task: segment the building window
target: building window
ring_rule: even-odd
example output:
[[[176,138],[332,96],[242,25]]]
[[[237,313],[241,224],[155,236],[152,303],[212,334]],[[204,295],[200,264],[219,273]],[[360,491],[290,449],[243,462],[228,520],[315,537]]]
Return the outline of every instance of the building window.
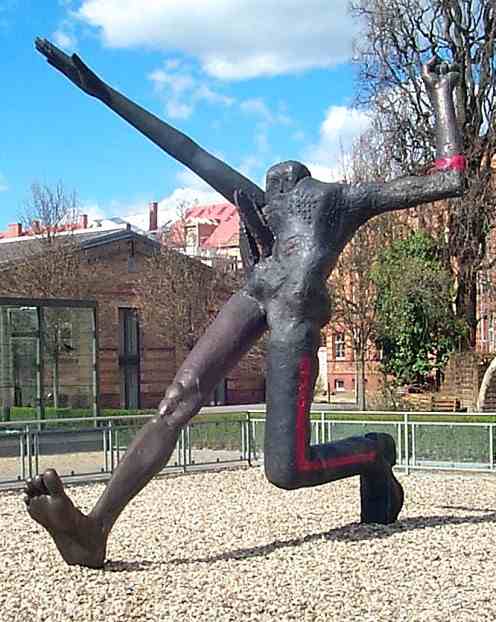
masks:
[[[334,338],[334,345],[335,359],[340,360],[345,359],[345,338],[344,333],[335,333]]]
[[[335,392],[344,392],[345,390],[345,385],[344,380],[340,379],[335,379],[334,384],[334,388]]]
[[[129,242],[128,249],[128,271],[129,273],[133,273],[137,271],[135,242],[136,241],[132,240]]]

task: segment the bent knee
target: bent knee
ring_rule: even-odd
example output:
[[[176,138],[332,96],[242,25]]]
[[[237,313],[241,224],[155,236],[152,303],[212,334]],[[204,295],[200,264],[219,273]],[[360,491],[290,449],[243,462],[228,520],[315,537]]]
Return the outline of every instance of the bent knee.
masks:
[[[202,398],[198,390],[198,383],[195,378],[190,378],[173,382],[168,388],[159,406],[159,417],[168,417],[177,414],[181,420],[185,417],[185,422],[192,416],[193,416],[201,405]]]
[[[162,416],[166,416],[172,414],[176,409],[180,402],[184,396],[184,388],[182,384],[176,382],[169,386],[166,391],[164,397],[161,402],[159,406],[159,414]]]
[[[286,466],[274,465],[266,462],[265,467],[265,473],[269,482],[280,489],[289,490],[293,490],[299,488],[300,484],[294,467]]]

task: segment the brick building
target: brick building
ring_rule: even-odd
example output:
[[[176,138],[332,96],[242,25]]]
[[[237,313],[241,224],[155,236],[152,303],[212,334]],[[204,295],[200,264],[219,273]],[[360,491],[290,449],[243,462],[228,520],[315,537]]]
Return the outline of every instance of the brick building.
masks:
[[[191,257],[199,257],[205,263],[212,266],[217,259],[230,260],[233,270],[242,269],[239,245],[239,217],[237,209],[234,205],[227,203],[194,206],[185,211],[184,217],[173,225],[168,242]],[[158,204],[150,203],[150,215],[151,227],[156,221],[155,212]]]
[[[136,311],[137,304],[134,284],[151,268],[147,258],[160,250],[160,244],[150,236],[135,230],[128,225],[107,223],[107,228],[89,228],[87,218],[83,216],[77,224],[64,227],[57,231],[58,236],[70,236],[75,243],[85,284],[84,296],[79,292],[76,298],[94,299],[97,303],[98,325],[98,357],[100,380],[100,406],[105,407],[152,408],[157,406],[165,389],[172,380],[184,356],[184,352],[159,337],[148,326],[143,326]],[[40,290],[16,281],[12,288],[12,278],[7,292],[7,274],[13,275],[23,262],[36,260],[36,247],[39,243],[39,236],[32,228],[25,231],[20,224],[8,226],[7,231],[0,233],[0,269],[4,276],[0,292],[2,296],[40,297]],[[218,403],[242,403],[260,401],[264,396],[264,379],[261,365],[249,359],[240,363],[217,389],[212,399]],[[210,270],[200,263],[198,269],[199,279],[203,270]],[[184,261],[199,261],[185,256]]]

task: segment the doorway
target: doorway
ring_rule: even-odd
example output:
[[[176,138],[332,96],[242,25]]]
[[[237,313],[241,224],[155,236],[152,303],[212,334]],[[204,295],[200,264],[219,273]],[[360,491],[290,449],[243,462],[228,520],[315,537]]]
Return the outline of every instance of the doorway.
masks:
[[[119,349],[119,363],[121,382],[121,405],[126,409],[140,409],[140,367],[139,362],[140,358],[139,353],[139,319],[135,309],[127,308],[119,308],[119,328],[120,332]]]

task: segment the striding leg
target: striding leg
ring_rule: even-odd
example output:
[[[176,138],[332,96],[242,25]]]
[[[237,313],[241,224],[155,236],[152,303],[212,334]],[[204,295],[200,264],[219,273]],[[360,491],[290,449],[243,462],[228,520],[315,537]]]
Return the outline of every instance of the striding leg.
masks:
[[[253,298],[242,291],[231,298],[183,363],[160,405],[158,414],[139,431],[112,476],[102,495],[91,512],[86,516],[78,510],[66,494],[59,476],[51,469],[27,482],[25,490],[25,502],[30,516],[48,530],[66,563],[98,568],[104,565],[107,540],[111,529],[121,512],[130,501],[168,461],[175,447],[180,430],[200,409],[216,385],[239,360],[266,329],[265,314]]]

